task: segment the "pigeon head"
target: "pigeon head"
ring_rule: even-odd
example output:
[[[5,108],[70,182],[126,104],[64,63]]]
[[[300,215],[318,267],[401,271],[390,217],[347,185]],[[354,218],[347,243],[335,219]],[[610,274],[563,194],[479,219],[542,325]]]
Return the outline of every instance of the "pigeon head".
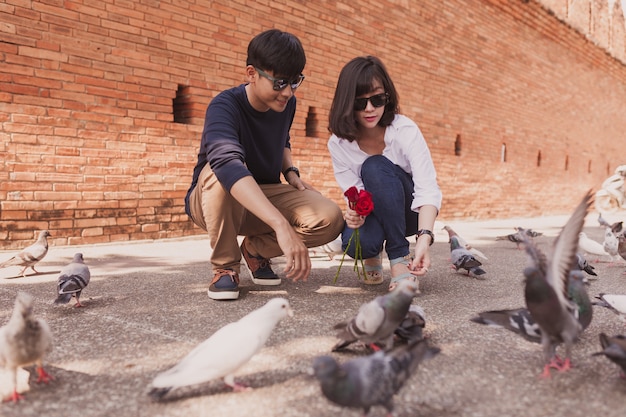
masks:
[[[337,362],[333,357],[326,355],[314,358],[312,366],[312,373],[317,379],[322,380],[329,379],[338,372],[339,366]]]
[[[16,298],[15,305],[14,313],[24,318],[28,317],[32,314],[33,304],[33,297],[29,294],[25,292],[19,292]]]
[[[267,308],[273,313],[275,313],[278,317],[283,318],[287,316],[292,317],[294,314],[287,299],[281,298],[274,298],[266,303]]]
[[[75,253],[73,257],[73,262],[76,263],[84,263],[83,253]]]

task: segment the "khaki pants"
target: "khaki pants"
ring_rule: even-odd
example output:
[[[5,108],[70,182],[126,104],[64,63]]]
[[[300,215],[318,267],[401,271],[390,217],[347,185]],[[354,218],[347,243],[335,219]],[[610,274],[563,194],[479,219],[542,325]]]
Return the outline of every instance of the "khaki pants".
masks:
[[[195,224],[208,232],[212,249],[211,263],[214,268],[228,268],[240,272],[241,253],[238,245],[237,236],[242,235],[248,238],[247,244],[250,250],[268,259],[284,254],[277,243],[274,231],[266,224],[244,208],[223,188],[210,168],[208,163],[203,169],[189,199],[191,217]],[[344,223],[342,212],[336,204],[315,191],[307,190],[301,191],[287,184],[259,184],[260,188],[268,199],[286,218],[307,247],[316,247],[327,243],[335,239],[343,229]]]

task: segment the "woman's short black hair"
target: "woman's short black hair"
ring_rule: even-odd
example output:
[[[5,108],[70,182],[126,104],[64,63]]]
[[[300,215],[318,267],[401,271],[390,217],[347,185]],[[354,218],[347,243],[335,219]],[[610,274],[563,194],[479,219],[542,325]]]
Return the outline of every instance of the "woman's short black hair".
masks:
[[[296,77],[302,73],[306,63],[306,58],[303,46],[300,41],[295,35],[276,29],[272,29],[263,32],[255,36],[248,45],[246,65],[251,65],[266,71],[273,72],[274,77],[283,77],[291,79]]]
[[[358,128],[354,113],[354,101],[356,97],[373,91],[374,80],[379,80],[388,96],[389,101],[385,106],[384,113],[378,125],[385,127],[391,124],[395,116],[399,111],[399,101],[396,89],[383,63],[379,58],[372,56],[355,57],[344,66],[340,73],[337,84],[329,115],[329,131],[339,137],[351,141],[355,140],[358,132]]]

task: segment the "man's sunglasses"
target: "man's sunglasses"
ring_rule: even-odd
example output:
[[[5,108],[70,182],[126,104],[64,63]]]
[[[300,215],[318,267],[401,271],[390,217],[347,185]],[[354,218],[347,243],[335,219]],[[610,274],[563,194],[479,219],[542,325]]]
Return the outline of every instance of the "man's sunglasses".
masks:
[[[296,79],[291,80],[281,79],[277,79],[271,76],[259,68],[255,67],[256,71],[263,77],[273,82],[273,90],[278,91],[285,89],[287,86],[291,86],[291,89],[294,90],[298,88],[302,83],[305,78],[304,74],[300,74]]]
[[[389,97],[387,93],[383,93],[375,95],[369,97],[361,98],[356,98],[354,101],[354,107],[353,107],[355,111],[363,111],[367,107],[368,101],[376,108],[384,106],[389,102]]]

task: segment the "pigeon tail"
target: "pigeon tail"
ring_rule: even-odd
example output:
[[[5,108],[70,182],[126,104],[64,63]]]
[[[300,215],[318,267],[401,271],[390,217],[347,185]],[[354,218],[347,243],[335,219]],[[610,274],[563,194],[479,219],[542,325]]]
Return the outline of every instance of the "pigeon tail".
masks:
[[[72,293],[65,293],[63,294],[59,294],[57,298],[55,299],[54,304],[58,305],[61,304],[65,304],[69,303],[72,297]]]

